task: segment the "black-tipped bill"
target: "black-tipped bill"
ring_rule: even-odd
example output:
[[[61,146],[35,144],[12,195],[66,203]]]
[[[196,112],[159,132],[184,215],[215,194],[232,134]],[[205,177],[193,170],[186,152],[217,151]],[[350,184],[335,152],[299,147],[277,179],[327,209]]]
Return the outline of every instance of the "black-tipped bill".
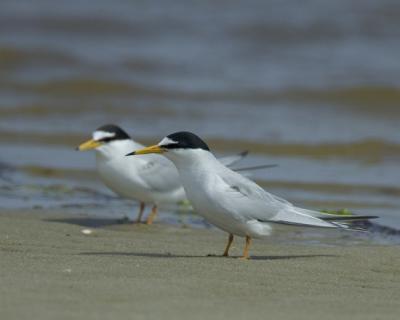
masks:
[[[152,154],[156,153],[157,154],[161,154],[165,152],[165,150],[159,146],[158,145],[154,145],[138,150],[134,151],[130,153],[126,154],[126,156],[138,155],[147,154]]]

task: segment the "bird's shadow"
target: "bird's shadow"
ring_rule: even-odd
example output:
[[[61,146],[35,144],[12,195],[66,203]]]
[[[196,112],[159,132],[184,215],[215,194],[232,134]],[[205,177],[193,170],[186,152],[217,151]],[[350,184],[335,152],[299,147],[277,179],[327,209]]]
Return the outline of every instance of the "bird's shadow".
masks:
[[[119,256],[136,257],[159,258],[210,258],[233,259],[237,259],[241,256],[233,256],[225,257],[221,255],[215,255],[211,254],[207,255],[184,255],[168,253],[156,253],[134,252],[83,252],[78,255],[95,256]],[[307,258],[322,258],[326,257],[330,258],[337,257],[337,255],[327,254],[305,254],[303,255],[279,255],[257,256],[251,256],[249,260],[285,260]]]
[[[331,254],[305,254],[303,255],[279,255],[259,256],[251,256],[252,261],[253,260],[284,260],[308,258],[332,258],[337,257],[337,255]]]
[[[234,256],[224,257],[221,255],[210,254],[206,255],[193,255],[173,254],[168,252],[164,253],[129,252],[83,252],[78,255],[91,256],[117,256],[136,257],[159,258],[210,258],[233,259],[241,258],[239,256]],[[77,217],[75,218],[43,219],[45,221],[50,222],[74,224],[85,227],[98,228],[124,224],[125,223],[133,224],[132,222],[128,222],[123,219],[118,220],[114,219],[104,218],[82,217]],[[322,258],[330,258],[337,257],[337,255],[329,254],[305,254],[301,255],[278,255],[256,256],[251,256],[249,260],[282,260],[299,259]]]
[[[132,225],[136,224],[135,222],[127,220],[128,219],[115,219],[103,218],[81,217],[77,217],[75,218],[67,218],[49,219],[45,219],[43,220],[47,222],[64,223],[76,225],[89,228],[100,228],[118,225],[125,224],[132,224]]]

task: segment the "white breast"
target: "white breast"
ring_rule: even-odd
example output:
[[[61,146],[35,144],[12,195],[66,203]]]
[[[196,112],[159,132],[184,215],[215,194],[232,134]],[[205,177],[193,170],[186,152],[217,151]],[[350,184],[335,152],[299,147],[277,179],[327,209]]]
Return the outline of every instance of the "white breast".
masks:
[[[130,152],[144,147],[131,140],[122,140],[110,143],[101,147],[96,154],[96,159],[97,169],[102,180],[109,188],[117,194],[123,197],[149,203],[159,204],[162,203],[175,203],[187,198],[179,181],[179,177],[173,164],[158,156],[150,155],[127,157],[125,155]],[[163,177],[158,177],[157,174],[149,169],[158,167],[150,164],[158,161],[167,161],[171,166],[162,166],[163,170],[167,170],[159,173]],[[157,189],[157,178],[164,179],[159,181],[162,187]],[[147,175],[146,170],[151,172]],[[169,168],[174,172],[169,172]]]

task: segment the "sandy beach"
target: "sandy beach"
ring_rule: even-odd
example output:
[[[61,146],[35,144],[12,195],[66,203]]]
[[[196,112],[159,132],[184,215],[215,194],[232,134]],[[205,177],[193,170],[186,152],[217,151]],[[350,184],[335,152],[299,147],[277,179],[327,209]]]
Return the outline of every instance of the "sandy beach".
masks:
[[[251,251],[252,259],[248,261],[207,255],[220,255],[225,243],[225,234],[212,230],[200,230],[177,227],[159,223],[152,226],[117,224],[112,220],[67,216],[61,212],[48,212],[36,210],[28,212],[0,212],[0,318],[8,319],[216,319],[397,319],[400,311],[400,256],[398,247],[373,245],[363,246],[332,247],[272,244],[267,241],[255,241]],[[232,255],[240,255],[243,244],[240,238],[233,245]],[[93,231],[89,236],[82,233],[85,228]]]

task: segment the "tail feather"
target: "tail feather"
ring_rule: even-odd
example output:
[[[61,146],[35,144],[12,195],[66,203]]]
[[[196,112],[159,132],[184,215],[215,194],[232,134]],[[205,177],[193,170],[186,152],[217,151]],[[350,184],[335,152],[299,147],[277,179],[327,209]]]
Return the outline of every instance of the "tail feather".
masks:
[[[218,159],[222,164],[231,168],[236,164],[242,160],[248,155],[249,151],[244,151],[242,152],[234,155],[226,156],[219,158]],[[231,169],[244,175],[246,176],[250,176],[252,171],[265,169],[277,167],[279,165],[275,164],[267,164],[263,165],[250,166],[246,167],[236,168]]]
[[[295,208],[305,214],[313,216],[321,219],[327,221],[342,221],[346,220],[351,221],[349,220],[356,221],[373,219],[380,218],[377,216],[370,216],[362,215],[364,216],[352,215],[344,215],[334,214],[317,211],[310,210],[301,208]]]
[[[281,210],[278,214],[271,218],[269,222],[293,225],[313,227],[334,228],[339,228],[348,230],[359,231],[366,231],[365,225],[361,224],[357,224],[354,222],[367,222],[371,219],[379,218],[376,216],[346,216],[325,214],[320,212],[294,207],[285,210]]]
[[[223,165],[228,166],[232,166],[237,163],[243,159],[247,156],[249,152],[248,151],[244,151],[238,154],[227,156],[219,158],[218,159]]]
[[[304,226],[320,227],[329,228],[334,228],[337,226],[329,221],[325,221],[321,219],[307,214],[302,212],[300,208],[293,207],[291,208],[287,208],[279,211],[276,215],[270,219],[270,222],[285,224]]]
[[[248,171],[260,170],[263,169],[274,168],[278,166],[278,164],[267,164],[263,165],[252,166],[246,167],[236,168],[232,169],[237,172]]]
[[[343,221],[351,221],[349,222],[356,221],[365,221],[367,220],[379,218],[378,216],[343,216],[337,215],[339,216],[333,215],[332,217],[328,216],[319,218],[325,221],[336,221],[334,222]]]

